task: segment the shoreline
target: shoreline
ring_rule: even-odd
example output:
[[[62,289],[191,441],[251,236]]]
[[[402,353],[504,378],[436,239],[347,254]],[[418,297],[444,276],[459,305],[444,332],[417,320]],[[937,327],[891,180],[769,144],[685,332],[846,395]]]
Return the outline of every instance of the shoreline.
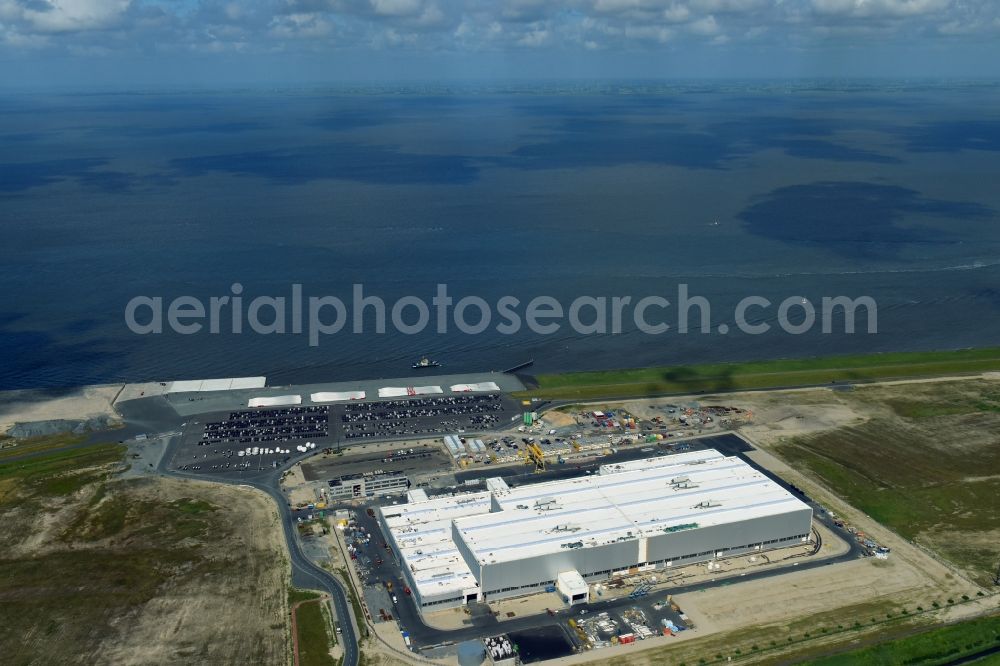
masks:
[[[823,356],[801,359],[776,359],[759,361],[558,373],[534,375],[519,373],[513,374],[526,388],[510,395],[536,401],[591,401],[706,394],[833,387],[875,382],[973,378],[991,372],[1000,372],[1000,346],[928,352],[900,352]],[[86,424],[103,420],[120,421],[114,402],[131,387],[142,384],[118,382],[56,389],[19,389],[0,391],[0,435],[4,435],[17,425],[48,422],[73,421]],[[410,376],[414,380],[432,382],[449,375],[422,374]]]
[[[778,359],[759,361],[577,372],[539,375],[533,378],[535,385],[521,396],[547,400],[595,400],[714,393],[841,386],[892,380],[925,379],[946,376],[971,376],[1000,371],[1000,347],[985,347],[942,351],[918,352],[895,352],[812,357],[807,359]]]

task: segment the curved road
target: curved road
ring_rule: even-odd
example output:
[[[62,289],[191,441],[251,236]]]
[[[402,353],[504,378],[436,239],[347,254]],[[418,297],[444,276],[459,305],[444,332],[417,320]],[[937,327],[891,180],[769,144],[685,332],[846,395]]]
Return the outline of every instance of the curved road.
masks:
[[[293,585],[303,588],[327,591],[333,601],[341,632],[338,638],[344,648],[343,666],[357,666],[359,662],[359,649],[352,611],[346,591],[340,581],[332,574],[313,563],[302,551],[296,535],[291,510],[280,491],[279,482],[282,473],[304,456],[298,456],[281,467],[261,473],[254,478],[232,479],[173,471],[165,468],[165,462],[171,459],[170,453],[177,440],[177,436],[171,436],[168,441],[156,470],[160,475],[235,485],[249,486],[262,491],[269,495],[277,505],[284,535],[290,558],[292,571],[291,578]],[[357,618],[358,623],[363,622],[364,618]]]

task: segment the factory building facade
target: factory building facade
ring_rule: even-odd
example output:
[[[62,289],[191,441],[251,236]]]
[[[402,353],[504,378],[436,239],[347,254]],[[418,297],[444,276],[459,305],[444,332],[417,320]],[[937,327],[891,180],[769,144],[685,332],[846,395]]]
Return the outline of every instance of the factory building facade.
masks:
[[[433,591],[420,576],[430,557],[448,561],[447,570],[459,582],[443,599],[434,598],[444,607],[480,600],[496,600],[558,587],[570,603],[581,602],[577,581],[595,582],[622,575],[669,568],[746,553],[760,552],[809,541],[813,510],[772,480],[742,460],[707,450],[605,466],[595,475],[510,488],[502,479],[489,479],[486,492],[415,503],[384,510],[383,519],[424,611],[435,609],[424,601],[424,591]],[[460,511],[455,502],[465,502]]]
[[[409,482],[406,476],[398,473],[375,473],[367,472],[347,475],[327,481],[329,488],[328,493],[331,500],[338,499],[349,499],[366,498],[394,494],[401,494],[407,492],[409,486]]]

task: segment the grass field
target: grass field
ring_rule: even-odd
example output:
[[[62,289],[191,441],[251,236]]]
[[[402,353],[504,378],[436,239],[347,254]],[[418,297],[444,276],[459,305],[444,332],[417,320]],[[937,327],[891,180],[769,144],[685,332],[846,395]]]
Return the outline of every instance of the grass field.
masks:
[[[914,664],[933,666],[950,663],[967,655],[973,655],[1000,645],[1000,616],[992,616],[960,623],[888,641],[858,650],[807,662],[812,666],[884,666]],[[999,663],[1000,655],[993,655],[991,663]]]
[[[65,433],[56,435],[18,440],[6,436],[0,437],[0,462],[18,457],[81,443],[87,439],[83,436]]]
[[[352,584],[349,572],[343,568],[339,568],[335,571],[340,577],[348,593],[354,615],[358,622],[358,628],[362,639],[368,637],[368,630],[367,625],[364,621],[364,614],[359,600]]]
[[[0,506],[34,504],[55,497],[68,495],[91,483],[108,478],[111,466],[122,459],[125,447],[117,444],[106,444],[56,453],[19,462],[4,462],[0,458]],[[41,437],[35,444],[41,448],[53,448],[63,443],[63,436],[58,436],[54,442]]]
[[[977,373],[1000,370],[1000,348],[937,352],[897,353],[742,363],[699,365],[540,375],[536,377],[538,387],[523,394],[542,399],[587,399],[641,397],[658,394],[711,392],[829,384],[833,382],[854,382]]]
[[[302,590],[295,588],[290,588],[288,595],[288,604],[290,606],[297,602],[317,599],[321,596],[319,593],[308,590]]]
[[[960,382],[864,387],[838,397],[869,410],[874,416],[862,424],[794,438],[779,445],[777,453],[795,467],[807,469],[854,506],[906,538],[917,541],[955,563],[980,584],[988,585],[1000,559],[1000,420],[1000,393],[995,382],[972,380]]]
[[[330,621],[322,603],[318,601],[310,601],[300,605],[296,612],[297,630],[299,645],[299,666],[335,666],[336,661],[329,653],[331,642]]]

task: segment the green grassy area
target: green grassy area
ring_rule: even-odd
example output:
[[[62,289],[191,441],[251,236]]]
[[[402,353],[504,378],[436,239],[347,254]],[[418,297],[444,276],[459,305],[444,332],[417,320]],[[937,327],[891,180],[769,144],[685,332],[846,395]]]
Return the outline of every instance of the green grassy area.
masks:
[[[317,601],[301,604],[296,611],[297,630],[299,645],[299,666],[335,666],[336,660],[328,653],[331,645],[332,626],[322,604]]]
[[[853,382],[973,373],[1000,369],[1000,348],[934,352],[894,353],[740,363],[713,364],[540,375],[536,377],[538,387],[522,395],[544,399],[599,399],[605,397],[639,397],[658,394],[712,392],[828,384],[832,382]]]
[[[57,452],[49,455],[22,461],[0,462],[0,504],[25,503],[36,497],[67,496],[89,484],[107,477],[109,472],[106,466],[121,461],[126,447],[116,444],[101,444],[84,448]]]
[[[1000,414],[994,407],[1000,403],[992,382],[972,380],[965,382],[886,387],[865,387],[842,399],[869,406],[886,405],[891,412],[857,425],[791,439],[778,446],[778,453],[793,466],[810,471],[851,504],[904,537],[931,548],[966,570],[977,582],[987,585],[1000,557],[1000,450],[996,445],[996,434],[1000,432]]]
[[[343,568],[339,568],[335,570],[341,578],[348,593],[353,613],[357,621],[359,630],[362,638],[368,638],[368,630],[363,611],[352,584],[349,572]]]
[[[964,656],[975,654],[995,646],[1000,646],[1000,616],[992,616],[934,629],[910,636],[899,638],[856,650],[807,662],[813,666],[883,666],[917,664],[924,666],[936,666],[949,663]],[[996,662],[998,654],[991,657]]]
[[[296,588],[289,588],[288,595],[288,602],[290,606],[299,601],[307,601],[320,598],[320,594],[316,592],[308,590],[304,590]]]
[[[62,433],[53,435],[35,437],[18,440],[5,436],[0,436],[0,462],[8,459],[41,452],[81,443],[86,440],[86,436],[67,433]]]

